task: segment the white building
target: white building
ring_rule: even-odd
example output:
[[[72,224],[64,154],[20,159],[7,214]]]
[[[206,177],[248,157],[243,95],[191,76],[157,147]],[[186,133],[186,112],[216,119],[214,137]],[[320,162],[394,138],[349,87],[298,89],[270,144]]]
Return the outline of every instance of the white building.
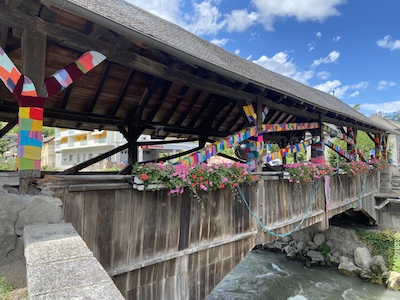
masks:
[[[55,128],[55,151],[56,155],[55,164],[57,169],[64,170],[114,149],[127,143],[127,141],[120,132],[102,130],[89,132],[73,129],[65,129]],[[185,143],[176,143],[161,145],[154,145],[142,146],[139,148],[138,161],[150,161],[165,156],[175,154],[181,151],[189,150],[198,146],[199,143],[191,142]],[[89,168],[92,170],[107,169],[115,167],[119,168],[128,163],[128,149],[113,155]],[[141,135],[137,141],[149,141],[152,139],[147,135]]]

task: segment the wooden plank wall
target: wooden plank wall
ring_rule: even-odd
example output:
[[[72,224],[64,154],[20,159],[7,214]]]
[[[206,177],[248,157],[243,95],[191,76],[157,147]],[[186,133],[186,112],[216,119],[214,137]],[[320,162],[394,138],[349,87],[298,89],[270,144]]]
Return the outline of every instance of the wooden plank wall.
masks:
[[[379,189],[379,172],[374,171],[366,175],[348,176],[345,174],[337,175],[330,178],[331,184],[330,183],[331,194],[330,205],[328,211],[329,217],[339,214],[354,207],[355,210],[361,210],[375,220],[377,217],[375,210],[375,203],[374,194],[378,193]],[[360,195],[361,197],[361,202],[359,203]]]
[[[178,197],[170,197],[166,191],[153,192],[148,190],[143,192],[131,189],[101,190],[101,184],[98,190],[75,191],[70,186],[63,196],[65,222],[71,222],[100,262],[114,279],[118,287],[128,299],[203,299],[224,276],[255,246],[256,222],[250,217],[246,206],[229,189],[208,193],[200,193],[201,201],[191,198],[188,193]],[[254,199],[255,190],[244,184],[243,189],[247,198]],[[63,193],[58,191],[59,196]]]
[[[286,180],[264,180],[264,199],[261,205],[263,209],[259,211],[260,218],[270,231],[277,234],[285,234],[291,232],[301,221],[305,215],[305,219],[299,228],[305,228],[321,222],[356,206],[360,195],[361,195],[361,202],[354,210],[360,210],[374,220],[377,220],[374,195],[379,191],[378,183],[379,177],[379,172],[373,172],[367,174],[364,181],[364,175],[352,176],[347,176],[346,174],[329,177],[327,184],[328,190],[325,185],[325,179],[322,179],[316,190],[314,185],[310,186],[295,187],[294,185]],[[264,231],[261,239],[263,243],[269,242],[275,240],[276,236]],[[326,204],[326,193],[330,193],[329,203]],[[308,211],[309,204],[313,201],[311,207]]]
[[[307,214],[307,216],[299,228],[308,227],[322,221],[324,216],[325,210],[324,185],[321,182],[317,189],[313,186],[309,186],[295,187],[292,183],[287,180],[264,180],[264,197],[263,210],[261,214],[263,222],[271,232],[278,234],[284,234],[292,231],[301,221],[304,215]],[[277,237],[263,230],[262,242],[274,241]],[[308,209],[311,203],[311,209]]]

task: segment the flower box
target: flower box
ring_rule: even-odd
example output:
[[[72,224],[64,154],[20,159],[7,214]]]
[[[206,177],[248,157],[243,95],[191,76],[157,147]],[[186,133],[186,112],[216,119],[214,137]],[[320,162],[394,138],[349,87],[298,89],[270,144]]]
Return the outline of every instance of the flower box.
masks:
[[[134,175],[134,179],[132,187],[140,191],[149,190],[157,190],[165,188],[165,184],[161,183],[154,183],[148,184],[146,187],[144,181],[139,178],[135,176]]]

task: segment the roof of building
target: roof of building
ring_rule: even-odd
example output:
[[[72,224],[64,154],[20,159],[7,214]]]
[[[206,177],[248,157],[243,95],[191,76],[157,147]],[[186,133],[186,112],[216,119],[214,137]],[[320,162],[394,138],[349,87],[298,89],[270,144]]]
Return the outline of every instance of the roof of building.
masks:
[[[45,125],[88,130],[99,129],[119,130],[126,134],[132,130],[134,135],[145,134],[160,137],[198,137],[204,140],[215,140],[252,125],[244,114],[242,106],[257,99],[269,108],[263,123],[282,123],[326,121],[341,126],[351,126],[365,131],[380,132],[386,129],[333,96],[271,71],[227,51],[171,23],[122,0],[42,0],[37,5],[12,7],[0,4],[0,16],[8,28],[5,50],[16,64],[21,67],[21,41],[23,37],[12,33],[30,28],[46,35],[45,75],[50,76],[54,71],[63,67],[88,50],[96,50],[107,56],[107,60],[64,91],[45,103]],[[0,107],[0,120],[10,121],[16,117],[16,103],[2,85]],[[295,134],[280,134],[271,135],[271,139],[292,138]]]

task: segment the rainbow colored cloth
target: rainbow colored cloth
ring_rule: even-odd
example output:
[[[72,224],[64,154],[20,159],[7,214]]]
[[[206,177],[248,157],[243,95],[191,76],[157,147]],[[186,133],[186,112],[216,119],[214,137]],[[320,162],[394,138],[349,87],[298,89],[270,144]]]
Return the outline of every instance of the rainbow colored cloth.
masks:
[[[0,78],[18,102],[19,108],[18,118],[19,130],[18,142],[17,165],[17,170],[41,170],[42,129],[43,125],[44,105],[49,98],[58,92],[63,90],[79,78],[91,70],[107,58],[100,53],[95,51],[90,51],[84,54],[74,62],[68,65],[63,69],[57,71],[51,76],[45,79],[44,86],[44,97],[38,96],[35,86],[31,80],[20,72],[0,46]]]

